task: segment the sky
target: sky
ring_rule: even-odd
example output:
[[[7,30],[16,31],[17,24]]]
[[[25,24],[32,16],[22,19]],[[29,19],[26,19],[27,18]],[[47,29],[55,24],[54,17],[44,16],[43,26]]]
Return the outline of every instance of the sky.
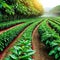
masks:
[[[39,2],[41,2],[44,8],[48,8],[46,7],[51,8],[52,8],[58,5],[60,5],[60,0],[39,0]]]

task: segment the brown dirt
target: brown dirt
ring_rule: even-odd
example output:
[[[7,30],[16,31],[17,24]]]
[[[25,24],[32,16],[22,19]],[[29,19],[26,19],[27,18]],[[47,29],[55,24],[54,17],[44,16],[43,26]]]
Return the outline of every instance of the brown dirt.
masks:
[[[47,54],[48,50],[44,47],[46,46],[42,43],[41,42],[39,39],[38,29],[38,25],[33,32],[33,33],[32,46],[33,50],[37,51],[36,52],[33,56],[33,59],[36,60],[54,60],[53,57],[48,56],[48,52]]]
[[[8,47],[6,47],[4,51],[2,53],[2,58],[1,56],[0,60],[4,60],[4,57],[10,53],[9,50],[9,48],[13,47],[14,45],[17,41],[17,39],[21,37],[24,32],[27,28],[28,26],[24,29],[23,29],[21,33],[10,43]]]
[[[0,34],[2,34],[2,33],[7,31],[15,27],[16,26],[23,24],[24,23],[19,23],[21,24],[17,24],[15,25],[10,27],[0,31]]]

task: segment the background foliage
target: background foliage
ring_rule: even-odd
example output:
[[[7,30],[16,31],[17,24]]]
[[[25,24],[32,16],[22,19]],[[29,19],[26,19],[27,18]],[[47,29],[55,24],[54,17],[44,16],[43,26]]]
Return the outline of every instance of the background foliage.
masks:
[[[59,16],[60,16],[60,5],[59,5],[55,7],[51,10],[51,13],[55,14]]]
[[[12,21],[13,17],[14,19],[18,18],[18,19],[22,17],[29,17],[34,16],[38,16],[43,14],[43,8],[41,4],[36,0],[0,0],[0,19],[3,18],[4,20],[6,17],[9,21],[10,18]]]

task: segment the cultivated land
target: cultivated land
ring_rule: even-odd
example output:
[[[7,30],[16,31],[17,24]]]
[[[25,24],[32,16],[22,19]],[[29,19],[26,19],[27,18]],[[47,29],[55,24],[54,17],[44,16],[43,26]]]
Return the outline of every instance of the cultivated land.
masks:
[[[60,60],[60,17],[36,17],[38,18],[23,19],[19,20],[11,21],[0,23],[0,60],[34,60],[32,59],[37,60]]]

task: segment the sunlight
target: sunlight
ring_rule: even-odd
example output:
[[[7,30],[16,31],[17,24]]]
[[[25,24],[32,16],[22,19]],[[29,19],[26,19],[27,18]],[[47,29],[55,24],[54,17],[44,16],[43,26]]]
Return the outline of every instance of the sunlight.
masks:
[[[60,5],[60,0],[38,0],[41,4],[42,2],[43,7],[46,8],[47,7],[52,8],[58,5]]]

